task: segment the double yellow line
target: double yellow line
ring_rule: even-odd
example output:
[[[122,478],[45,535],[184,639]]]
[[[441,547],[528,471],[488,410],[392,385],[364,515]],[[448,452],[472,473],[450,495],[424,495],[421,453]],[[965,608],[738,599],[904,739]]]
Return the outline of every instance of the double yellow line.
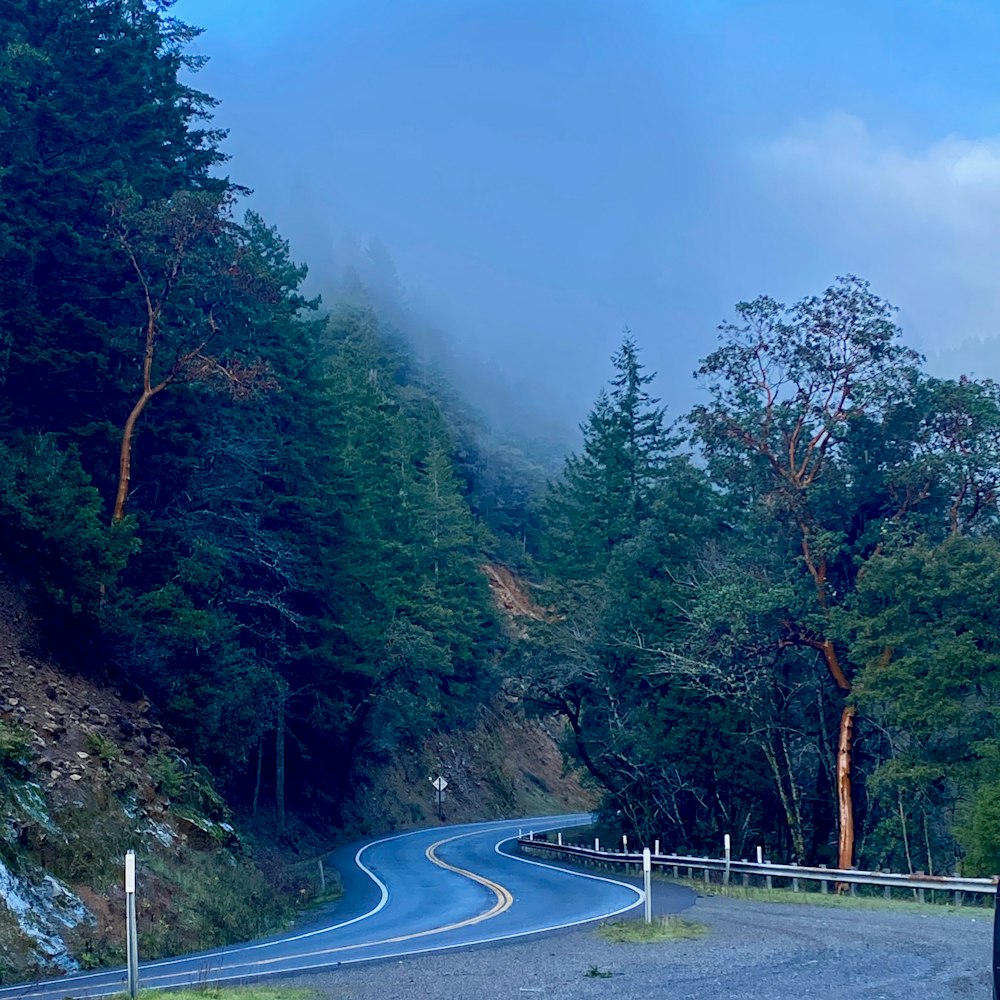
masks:
[[[496,901],[491,909],[469,919],[430,931],[421,932],[422,934],[435,933],[473,925],[501,914],[513,905],[513,896],[505,887],[478,874],[447,863],[436,855],[437,849],[450,842],[461,838],[464,834],[443,839],[429,846],[424,855],[434,864],[441,868],[463,876],[491,890],[496,895]]]
[[[425,930],[358,944],[328,947],[279,957],[258,959],[252,962],[244,959],[230,961],[211,968],[213,974],[253,964],[255,970],[260,971],[268,966],[360,949],[404,942],[474,925],[497,916],[510,908],[514,901],[512,894],[503,886],[481,875],[452,865],[438,857],[437,850],[446,844],[469,835],[461,834],[435,842],[426,849],[425,855],[429,861],[442,869],[456,873],[486,887],[495,895],[496,899],[491,908],[473,917],[446,925]],[[146,984],[174,977],[177,973],[166,975],[146,975],[142,979]],[[32,995],[27,993],[26,998]]]

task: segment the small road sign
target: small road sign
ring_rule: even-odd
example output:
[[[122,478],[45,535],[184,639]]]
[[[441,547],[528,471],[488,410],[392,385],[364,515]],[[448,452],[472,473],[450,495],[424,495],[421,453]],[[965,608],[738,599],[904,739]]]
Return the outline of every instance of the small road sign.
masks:
[[[433,786],[437,793],[438,817],[442,822],[444,818],[443,805],[443,792],[448,786],[448,781],[442,776],[430,779]]]

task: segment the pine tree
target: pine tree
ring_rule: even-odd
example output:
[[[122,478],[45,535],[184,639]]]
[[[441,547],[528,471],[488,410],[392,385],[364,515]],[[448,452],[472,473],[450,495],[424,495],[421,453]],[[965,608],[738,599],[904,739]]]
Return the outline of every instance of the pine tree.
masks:
[[[548,500],[548,516],[554,557],[571,576],[600,570],[616,546],[635,535],[641,522],[649,516],[659,487],[669,474],[671,453],[678,443],[664,426],[665,410],[647,389],[656,375],[644,373],[635,341],[628,334],[612,359],[615,369],[610,391],[601,392],[585,424],[581,425],[584,441],[582,451],[567,460],[562,479],[552,487]]]

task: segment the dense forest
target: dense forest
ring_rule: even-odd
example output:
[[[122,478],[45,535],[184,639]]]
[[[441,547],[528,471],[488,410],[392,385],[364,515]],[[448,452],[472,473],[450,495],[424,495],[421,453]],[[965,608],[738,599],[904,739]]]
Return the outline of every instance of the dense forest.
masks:
[[[305,269],[266,220],[239,207],[247,191],[227,176],[212,98],[186,83],[199,62],[186,51],[198,31],[170,18],[168,0],[14,0],[0,8],[0,559],[32,589],[61,661],[149,697],[178,741],[247,812],[339,823],[366,772],[433,731],[460,724],[503,686],[534,709],[566,718],[568,752],[606,792],[606,814],[628,832],[678,848],[716,851],[726,831],[739,851],[764,842],[777,858],[915,870],[1000,870],[1000,644],[995,611],[1000,595],[1000,388],[991,381],[933,379],[903,342],[893,308],[854,276],[788,307],[766,297],[740,304],[696,374],[708,401],[669,425],[631,335],[613,358],[609,384],[582,425],[582,445],[547,486],[526,458],[490,438],[438,372],[415,360],[405,307],[359,277],[323,302],[303,296]],[[531,580],[542,614],[515,639],[501,630],[481,566],[501,561]]]
[[[944,872],[959,866],[978,873],[1000,870],[997,600],[1000,389],[993,381],[941,380],[922,372],[920,356],[903,346],[892,308],[858,278],[844,277],[822,293],[787,307],[765,296],[739,305],[696,374],[709,400],[669,428],[630,338],[614,360],[615,376],[583,425],[584,445],[547,496],[543,560],[555,594],[552,612],[523,656],[535,699],[569,718],[577,754],[606,790],[609,813],[643,838],[662,837],[675,848],[718,851],[725,831],[746,857],[756,842],[791,860]]]
[[[106,671],[115,682],[149,697],[175,735],[237,801],[276,810],[280,827],[287,807],[307,811],[326,822],[338,820],[350,785],[369,764],[465,713],[467,704],[490,696],[500,639],[480,562],[489,543],[469,504],[491,502],[467,483],[477,459],[398,344],[401,337],[354,297],[322,308],[299,292],[305,274],[278,233],[256,214],[237,212],[243,190],[224,175],[212,99],[181,81],[198,63],[184,52],[196,32],[168,17],[168,3],[28,0],[0,8],[0,501],[0,556],[34,587],[65,663]]]

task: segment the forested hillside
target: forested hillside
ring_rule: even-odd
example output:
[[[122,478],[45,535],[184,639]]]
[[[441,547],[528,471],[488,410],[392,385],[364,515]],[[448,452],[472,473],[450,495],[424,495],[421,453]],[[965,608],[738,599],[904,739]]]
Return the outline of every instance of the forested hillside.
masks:
[[[287,243],[259,216],[239,209],[243,190],[225,175],[211,99],[181,81],[198,62],[184,53],[195,32],[169,17],[169,2],[24,1],[0,9],[0,559],[37,595],[53,646],[68,668],[96,672],[153,703],[174,739],[211,770],[232,801],[273,814],[279,831],[289,809],[326,824],[338,823],[349,789],[363,783],[369,769],[458,718],[476,722],[468,706],[488,699],[497,688],[496,659],[504,643],[480,566],[492,541],[470,506],[473,472],[463,466],[457,428],[370,307],[304,300],[300,290],[306,269],[292,261]]]
[[[415,357],[405,307],[360,279],[320,302],[303,296],[304,267],[269,222],[242,207],[246,190],[227,176],[212,98],[185,84],[198,64],[186,51],[197,31],[171,19],[167,0],[18,0],[0,5],[0,568],[31,599],[53,657],[65,671],[105,681],[130,702],[148,705],[185,768],[191,760],[244,816],[263,818],[280,838],[293,817],[326,829],[380,821],[360,800],[389,801],[393,782],[422,781],[427,737],[456,757],[449,730],[472,729],[501,760],[506,737],[481,727],[485,705],[526,705],[569,724],[566,751],[606,793],[605,815],[627,832],[677,848],[715,852],[727,832],[739,853],[763,842],[777,858],[988,874],[1000,869],[1000,645],[996,609],[1000,595],[1000,387],[990,381],[932,379],[906,344],[892,307],[854,276],[788,307],[766,297],[740,304],[697,373],[705,403],[669,421],[631,335],[612,359],[611,381],[582,425],[583,444],[545,488],[538,465],[484,432],[458,388]],[[32,752],[11,712],[0,718],[0,742]],[[17,753],[0,767],[24,769]]]

